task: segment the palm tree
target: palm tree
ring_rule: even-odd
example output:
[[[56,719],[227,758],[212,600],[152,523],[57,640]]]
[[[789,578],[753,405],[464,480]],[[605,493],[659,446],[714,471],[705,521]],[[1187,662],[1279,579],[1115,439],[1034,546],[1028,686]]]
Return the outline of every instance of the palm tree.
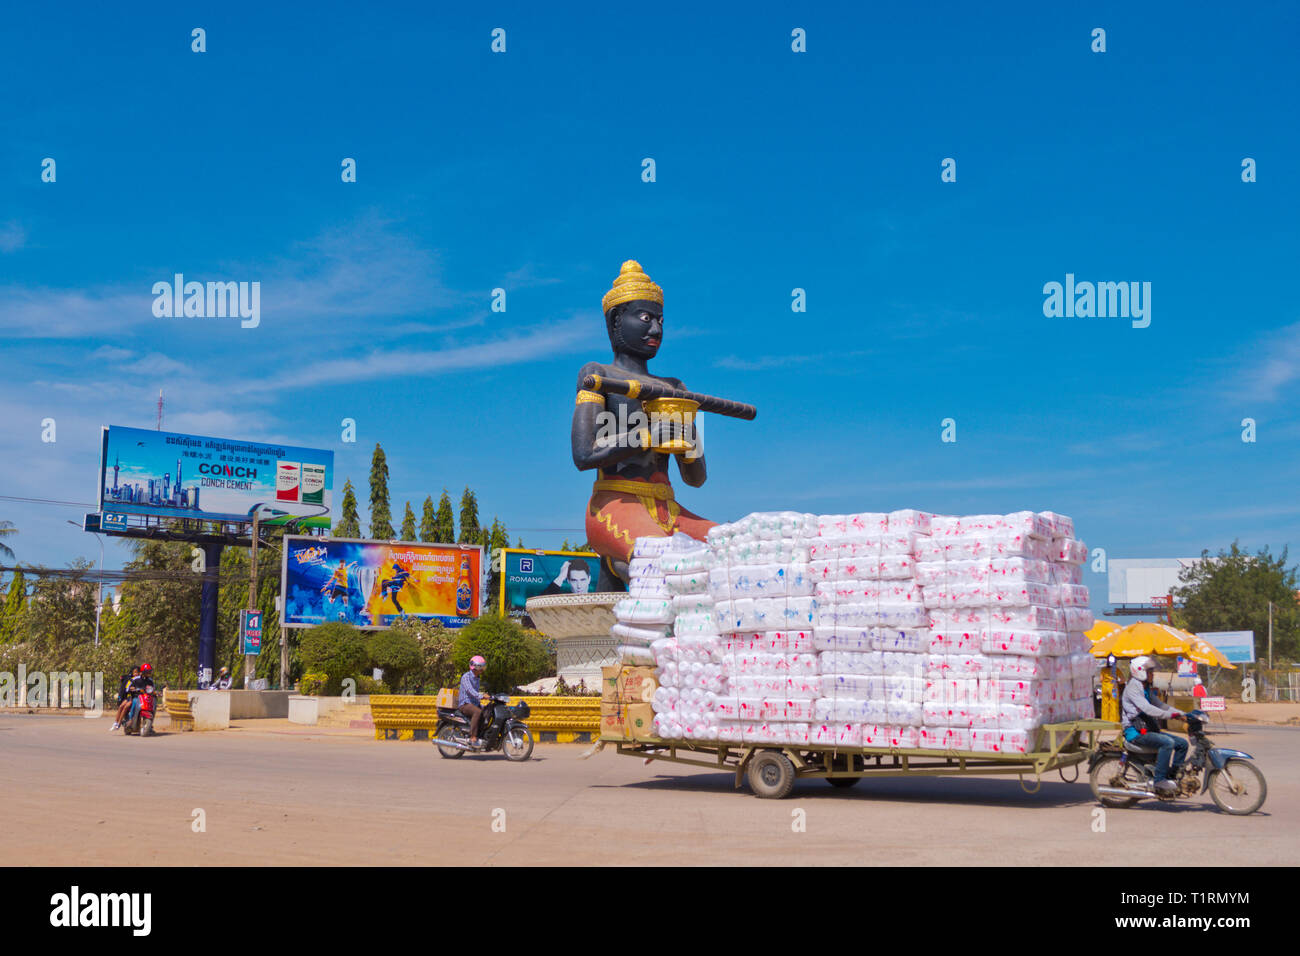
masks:
[[[18,533],[12,522],[0,520],[0,556],[9,559],[13,559],[16,555],[8,545],[4,543],[4,539],[10,536]]]

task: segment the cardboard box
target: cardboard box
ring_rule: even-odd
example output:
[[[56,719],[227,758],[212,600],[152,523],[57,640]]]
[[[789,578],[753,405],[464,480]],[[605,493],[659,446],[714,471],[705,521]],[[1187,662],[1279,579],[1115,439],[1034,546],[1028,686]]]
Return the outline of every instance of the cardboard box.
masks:
[[[601,695],[602,706],[606,701],[614,701],[618,699],[618,690],[620,673],[622,668],[618,665],[602,666]]]
[[[647,666],[623,666],[619,677],[618,692],[619,698],[625,702],[637,704],[650,704],[658,685],[654,675],[654,668]]]
[[[650,704],[644,703],[627,705],[625,714],[624,727],[625,732],[632,740],[652,740],[657,739],[653,732],[653,722],[654,712]]]
[[[602,701],[602,711],[600,721],[600,739],[623,740],[628,739],[625,718],[625,708],[613,703],[607,704]]]

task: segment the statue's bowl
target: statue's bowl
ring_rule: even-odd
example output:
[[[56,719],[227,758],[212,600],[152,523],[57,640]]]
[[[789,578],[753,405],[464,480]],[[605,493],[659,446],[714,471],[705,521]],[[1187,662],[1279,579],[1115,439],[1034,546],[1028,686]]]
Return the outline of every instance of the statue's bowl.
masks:
[[[626,595],[621,592],[597,592],[584,594],[568,594],[533,597],[526,602],[526,610],[538,629],[557,643],[557,673],[570,685],[584,680],[587,687],[593,690],[600,688],[601,667],[618,664],[617,641],[610,635],[610,629],[616,622],[612,607]]]

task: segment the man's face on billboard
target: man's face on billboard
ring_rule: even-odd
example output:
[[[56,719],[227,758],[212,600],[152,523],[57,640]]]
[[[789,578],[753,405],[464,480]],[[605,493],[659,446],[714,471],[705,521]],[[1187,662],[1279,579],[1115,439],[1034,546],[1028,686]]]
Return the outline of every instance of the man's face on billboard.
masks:
[[[589,571],[584,567],[577,566],[570,569],[568,581],[570,588],[573,593],[587,593],[590,587],[591,579]]]

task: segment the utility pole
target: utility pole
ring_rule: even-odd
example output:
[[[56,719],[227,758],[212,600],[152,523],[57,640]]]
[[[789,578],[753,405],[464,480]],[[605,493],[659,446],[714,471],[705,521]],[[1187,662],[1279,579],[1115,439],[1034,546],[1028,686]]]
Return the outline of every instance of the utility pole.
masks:
[[[254,612],[257,608],[257,551],[259,535],[259,528],[260,510],[255,510],[253,517],[253,521],[250,554],[250,579],[247,609]],[[255,666],[255,655],[245,654],[244,681],[245,690],[251,689],[251,673]]]
[[[1273,602],[1269,601],[1268,604],[1269,618],[1268,623],[1269,627],[1268,650],[1269,666],[1270,672],[1273,668]]]

